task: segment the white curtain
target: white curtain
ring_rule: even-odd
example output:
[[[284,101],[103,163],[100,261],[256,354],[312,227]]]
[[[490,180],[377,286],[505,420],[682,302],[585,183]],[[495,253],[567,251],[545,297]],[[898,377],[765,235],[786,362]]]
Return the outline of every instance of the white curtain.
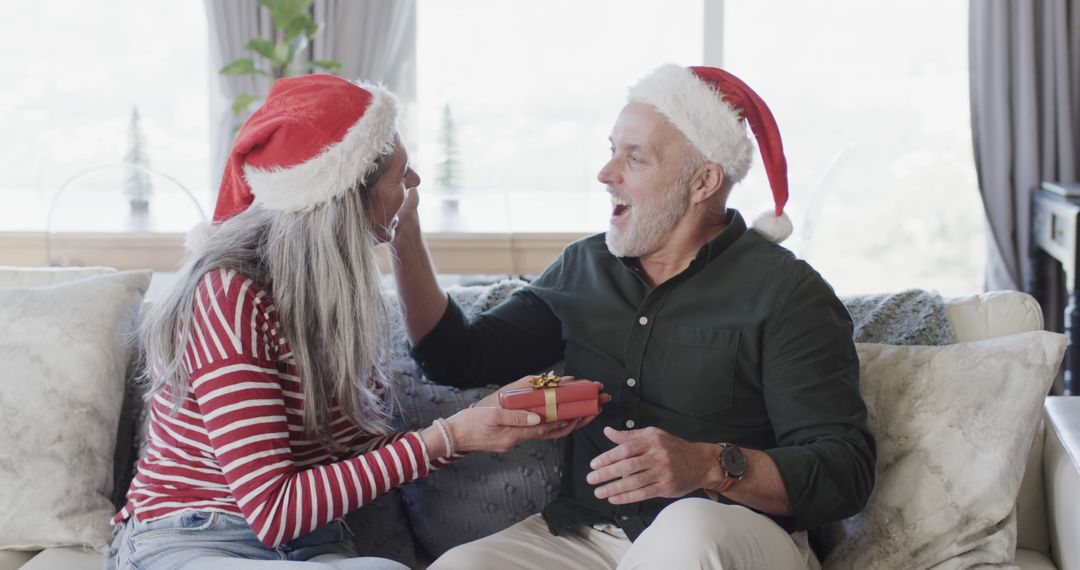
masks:
[[[324,31],[314,42],[313,55],[315,60],[334,59],[342,63],[340,76],[351,79],[360,79],[384,83],[405,102],[415,100],[415,88],[416,0],[316,0],[314,6],[315,19],[326,23]]]
[[[316,0],[313,7],[313,19],[324,23],[324,29],[300,60],[337,60],[342,64],[339,75],[349,79],[359,78],[384,83],[407,104],[415,99],[416,0]],[[254,36],[273,40],[273,23],[268,10],[259,6],[257,0],[205,0],[211,43],[211,173],[213,194],[210,203],[214,204],[221,176],[234,136],[233,130],[237,120],[231,110],[232,100],[241,93],[266,94],[271,82],[266,77],[222,76],[218,72],[225,64],[237,58],[252,56],[243,46]]]

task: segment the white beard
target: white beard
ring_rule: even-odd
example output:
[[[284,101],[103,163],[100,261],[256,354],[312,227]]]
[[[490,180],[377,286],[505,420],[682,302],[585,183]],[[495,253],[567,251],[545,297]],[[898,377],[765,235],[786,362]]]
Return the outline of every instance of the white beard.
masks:
[[[690,207],[689,186],[680,182],[656,198],[633,202],[629,211],[622,215],[631,217],[623,223],[627,224],[624,232],[611,223],[605,238],[607,247],[612,254],[618,257],[639,257],[656,250],[660,242],[686,213]]]

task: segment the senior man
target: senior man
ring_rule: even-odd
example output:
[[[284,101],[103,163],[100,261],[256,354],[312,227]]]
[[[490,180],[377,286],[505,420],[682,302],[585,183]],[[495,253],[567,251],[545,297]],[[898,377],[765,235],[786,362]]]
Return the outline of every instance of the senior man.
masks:
[[[570,433],[561,494],[541,512],[495,535],[449,550],[431,568],[820,568],[806,532],[861,511],[874,484],[875,449],[858,386],[858,367],[850,316],[820,274],[778,244],[792,229],[783,209],[787,198],[786,165],[778,129],[766,104],[741,80],[718,68],[661,66],[634,86],[611,132],[611,157],[598,174],[612,201],[609,231],[571,244],[537,280],[470,323],[438,287],[420,232],[414,195],[403,209],[394,242],[394,269],[414,356],[432,380],[461,387],[506,382],[565,358],[567,375],[599,381],[613,398],[596,420]],[[739,213],[725,205],[733,186],[746,174],[754,153],[746,124],[757,138],[776,208],[758,218],[750,230]]]

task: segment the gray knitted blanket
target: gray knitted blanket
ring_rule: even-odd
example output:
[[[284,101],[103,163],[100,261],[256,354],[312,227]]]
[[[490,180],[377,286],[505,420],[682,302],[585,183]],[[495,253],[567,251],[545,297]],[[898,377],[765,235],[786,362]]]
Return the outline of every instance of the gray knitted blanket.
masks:
[[[955,337],[948,320],[943,299],[937,292],[915,289],[909,289],[902,292],[845,297],[841,299],[848,310],[854,323],[854,338],[855,342],[901,345],[943,345],[955,343]]]

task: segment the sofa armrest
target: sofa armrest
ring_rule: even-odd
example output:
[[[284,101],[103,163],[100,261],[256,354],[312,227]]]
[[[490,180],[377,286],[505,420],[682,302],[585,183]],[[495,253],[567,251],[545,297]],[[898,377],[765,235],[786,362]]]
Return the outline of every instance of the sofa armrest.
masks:
[[[1052,558],[1059,570],[1080,570],[1080,542],[1076,539],[1080,534],[1080,396],[1047,397],[1045,404],[1046,428],[1043,456]]]

